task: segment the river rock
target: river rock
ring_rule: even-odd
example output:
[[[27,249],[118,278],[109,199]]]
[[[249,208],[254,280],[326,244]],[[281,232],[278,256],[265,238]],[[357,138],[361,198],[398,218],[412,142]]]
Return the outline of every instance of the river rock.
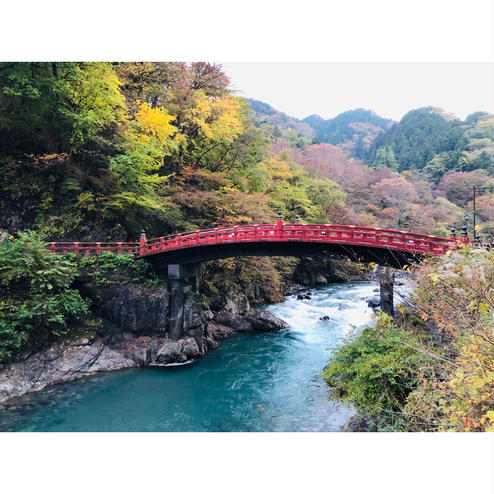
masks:
[[[235,332],[232,327],[222,325],[212,321],[207,324],[206,330],[206,337],[215,340],[226,338],[233,335]]]
[[[306,287],[300,284],[296,283],[289,283],[283,287],[282,292],[284,296],[297,294],[298,292],[302,291],[307,288]]]
[[[231,328],[236,332],[242,333],[249,332],[253,330],[252,326],[248,318],[231,313],[230,312],[222,311],[215,317],[215,321],[221,325]]]
[[[315,283],[320,284],[328,284],[328,282],[326,278],[322,275],[319,272],[315,277]]]
[[[166,364],[176,362],[182,350],[182,343],[172,341],[168,341],[158,350],[156,358],[157,362],[162,364]]]
[[[144,366],[148,365],[151,361],[151,349],[149,348],[138,348],[131,353],[131,355],[126,354],[126,356],[129,356],[136,364],[136,365],[141,367]]]
[[[380,304],[380,296],[379,296],[375,295],[377,296],[368,297],[366,300],[368,306],[374,308],[374,307],[378,307]]]
[[[215,349],[219,347],[219,343],[212,338],[208,336],[206,336],[205,339],[206,346],[208,350],[213,349]]]
[[[201,353],[198,345],[194,338],[186,338],[183,342],[183,353],[186,355],[187,359],[195,359],[201,356]]]
[[[263,331],[277,331],[289,328],[288,327],[288,324],[281,319],[275,316],[270,312],[266,310],[260,310],[251,315],[247,316],[247,318],[251,325],[254,331],[262,332]]]

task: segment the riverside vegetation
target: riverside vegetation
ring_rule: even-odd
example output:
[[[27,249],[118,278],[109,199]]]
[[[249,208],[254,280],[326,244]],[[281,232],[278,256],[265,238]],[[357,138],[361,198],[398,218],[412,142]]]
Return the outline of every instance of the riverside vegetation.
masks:
[[[385,431],[390,430],[413,431],[494,431],[494,425],[494,336],[494,253],[484,251],[476,252],[468,247],[437,260],[426,262],[412,271],[417,283],[410,300],[410,307],[399,306],[398,316],[393,320],[384,313],[378,313],[375,325],[366,327],[361,333],[352,337],[342,346],[337,348],[322,376],[333,389],[333,397],[353,402],[360,412],[355,424],[359,430]]]
[[[364,109],[349,111],[329,121],[312,116],[301,122],[276,111],[268,105],[235,96],[220,66],[206,63],[0,63],[0,364],[17,361],[62,339],[95,335],[101,329],[100,293],[123,282],[147,288],[163,288],[167,281],[153,274],[145,261],[135,261],[132,257],[105,255],[97,259],[53,255],[44,249],[43,240],[133,240],[143,227],[150,237],[207,227],[272,222],[278,208],[289,221],[298,215],[301,221],[387,227],[446,236],[450,225],[458,225],[465,211],[472,209],[471,185],[484,186],[477,203],[477,225],[489,236],[494,212],[493,197],[485,191],[493,184],[493,116],[479,111],[462,121],[435,107],[410,111],[400,122],[392,122]],[[428,322],[406,311],[394,323],[381,317],[373,329],[366,329],[359,338],[342,347],[324,374],[327,381],[365,412],[370,427],[415,430],[446,429],[453,412],[466,412],[448,427],[473,431],[491,426],[483,404],[471,411],[453,400],[450,382],[471,392],[470,386],[480,386],[473,376],[492,382],[492,374],[471,368],[455,378],[456,361],[469,347],[467,319],[481,323],[492,310],[492,298],[480,298],[463,285],[469,309],[460,318],[448,296],[427,301],[425,295],[441,297],[442,277],[425,285],[429,271],[454,262],[456,269],[473,269],[473,261],[487,274],[492,258],[463,254],[420,267],[416,314],[428,316]],[[233,298],[245,308],[281,301],[286,283],[344,279],[357,274],[359,267],[322,261],[268,258],[214,260],[206,265],[201,280],[202,310],[223,311]],[[384,359],[375,375],[366,361],[358,372],[352,351]],[[444,328],[444,339],[431,341],[431,327]],[[483,328],[478,351],[493,344]],[[400,340],[423,350],[414,354]],[[98,289],[88,293],[87,280]],[[484,371],[492,362],[487,358],[481,367]],[[473,380],[460,385],[468,374]]]

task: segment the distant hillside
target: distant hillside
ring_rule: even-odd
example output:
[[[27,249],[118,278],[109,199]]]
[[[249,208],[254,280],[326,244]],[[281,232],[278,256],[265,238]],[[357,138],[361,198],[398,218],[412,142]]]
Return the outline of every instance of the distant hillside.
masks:
[[[313,128],[319,141],[339,146],[344,151],[349,154],[361,159],[369,148],[374,139],[381,133],[389,129],[394,124],[393,120],[380,117],[375,112],[360,108],[358,109],[346,111],[331,119],[324,120],[318,115],[312,115],[302,120]]]
[[[252,111],[256,114],[260,121],[260,123],[264,123],[293,131],[308,139],[313,139],[316,135],[314,129],[309,125],[297,119],[277,110],[267,103],[252,99],[247,99]]]
[[[248,99],[249,104],[261,123],[265,123],[293,131],[308,139],[315,139],[322,143],[327,143],[337,146],[344,151],[346,155],[361,158],[367,153],[373,140],[380,134],[390,128],[394,122],[392,120],[383,118],[371,111],[363,109],[350,110],[340,114],[332,119],[325,120],[317,115],[312,115],[302,120],[291,117],[277,110],[268,104],[257,100]]]
[[[382,164],[398,170],[423,170],[434,179],[440,179],[447,171],[469,171],[483,169],[492,173],[493,161],[492,155],[494,122],[493,116],[483,112],[476,112],[463,121],[439,108],[431,107],[424,107],[409,112],[396,124],[375,139],[364,158],[365,162],[375,166]]]

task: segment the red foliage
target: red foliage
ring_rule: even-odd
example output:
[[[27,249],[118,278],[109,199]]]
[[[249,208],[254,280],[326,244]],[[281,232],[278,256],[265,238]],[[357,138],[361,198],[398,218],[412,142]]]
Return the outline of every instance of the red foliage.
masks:
[[[473,186],[481,186],[486,184],[489,180],[488,176],[475,172],[457,172],[444,175],[437,187],[435,191],[435,196],[445,196],[450,201],[460,206],[466,206],[473,196]]]

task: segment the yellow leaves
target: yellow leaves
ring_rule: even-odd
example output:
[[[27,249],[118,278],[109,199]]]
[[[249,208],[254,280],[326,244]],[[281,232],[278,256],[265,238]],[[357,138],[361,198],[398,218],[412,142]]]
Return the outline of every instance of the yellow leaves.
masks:
[[[435,286],[438,284],[439,280],[440,279],[438,274],[435,272],[433,272],[429,274],[429,277],[431,281],[433,286]]]
[[[478,308],[480,312],[482,315],[486,315],[489,309],[489,305],[486,303],[480,303]]]
[[[119,89],[121,84],[110,64],[98,62],[85,62],[77,65],[77,71],[75,77],[69,81],[73,102],[81,113],[86,115],[83,121],[87,124],[103,125],[113,121],[117,121],[124,116],[125,103],[124,98]]]
[[[267,171],[272,180],[277,181],[288,181],[294,177],[294,174],[289,162],[285,160],[272,157],[260,163],[260,168]]]
[[[484,425],[486,421],[490,422],[486,427],[486,431],[490,432],[494,432],[494,412],[493,410],[489,410],[482,418],[481,420]]]
[[[199,127],[203,135],[209,139],[216,142],[220,141],[231,142],[243,131],[243,124],[241,118],[241,106],[238,99],[229,96],[221,98],[209,98],[201,91],[197,91],[197,95],[195,99],[195,106],[187,112],[190,119],[193,123]]]
[[[468,306],[468,312],[470,313],[474,312],[478,310],[482,315],[486,315],[489,309],[489,304],[488,304],[484,302],[479,303],[478,300],[472,300]]]
[[[373,262],[369,262],[368,264],[368,268],[372,270],[373,273],[374,271],[374,274],[377,270],[378,266],[377,264]]]
[[[480,225],[476,225],[475,227],[475,231],[478,232],[479,232],[483,229],[482,228]]]
[[[142,103],[139,110],[135,115],[136,123],[140,130],[156,138],[162,146],[165,146],[170,138],[177,130],[177,128],[169,122],[175,119],[164,109],[160,108],[152,108],[146,103]]]

